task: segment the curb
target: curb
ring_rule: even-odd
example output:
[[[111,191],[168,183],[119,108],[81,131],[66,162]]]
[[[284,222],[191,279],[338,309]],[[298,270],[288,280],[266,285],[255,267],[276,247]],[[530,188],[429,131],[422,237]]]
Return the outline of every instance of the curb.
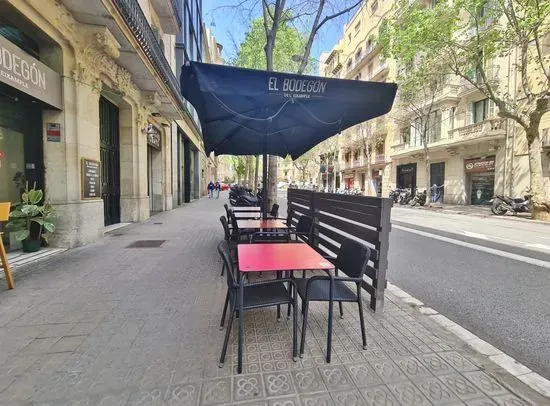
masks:
[[[451,209],[447,209],[443,207],[412,207],[405,205],[400,206],[394,206],[406,209],[419,210],[427,212],[431,212],[447,214],[451,214],[463,216],[468,216],[482,218],[491,218],[503,220],[522,221],[522,222],[540,224],[544,224],[548,225],[549,223],[545,221],[537,220],[525,217],[509,215],[496,216],[489,212],[488,213],[476,212],[468,212],[463,210]]]
[[[387,286],[388,291],[406,303],[417,308],[418,311],[437,323],[444,328],[452,333],[467,344],[471,348],[480,354],[488,357],[494,363],[502,368],[510,374],[524,383],[532,389],[543,396],[550,398],[550,381],[519,362],[492,345],[478,337],[474,334],[431,308],[424,305],[424,303],[410,295],[398,287],[388,281]]]

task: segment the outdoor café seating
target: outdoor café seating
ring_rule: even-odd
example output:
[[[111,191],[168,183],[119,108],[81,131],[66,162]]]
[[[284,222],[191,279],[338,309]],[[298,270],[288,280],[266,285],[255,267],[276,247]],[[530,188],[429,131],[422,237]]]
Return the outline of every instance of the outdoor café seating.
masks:
[[[218,251],[227,270],[226,276],[227,284],[227,292],[221,320],[220,327],[224,327],[227,312],[229,309],[229,318],[223,343],[222,351],[219,362],[219,366],[223,367],[227,351],[230,335],[235,314],[239,312],[240,316],[239,329],[240,329],[239,336],[242,337],[242,331],[243,327],[242,318],[245,316],[243,311],[287,304],[291,305],[294,309],[293,318],[293,328],[292,347],[293,358],[296,359],[297,355],[297,313],[296,298],[291,295],[285,284],[291,284],[295,283],[289,278],[283,279],[269,279],[258,282],[250,283],[245,284],[243,278],[237,276],[230,254],[228,245],[226,241],[222,241],[218,247]],[[239,351],[242,352],[242,344],[239,344]],[[239,361],[239,369],[242,367]]]

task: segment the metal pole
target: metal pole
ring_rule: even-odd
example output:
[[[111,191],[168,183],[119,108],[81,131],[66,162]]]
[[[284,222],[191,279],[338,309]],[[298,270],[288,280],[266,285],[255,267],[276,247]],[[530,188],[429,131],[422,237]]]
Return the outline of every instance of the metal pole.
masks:
[[[262,191],[262,208],[261,206],[262,213],[262,217],[263,219],[267,219],[267,194],[268,172],[268,156],[265,152],[263,155],[263,168],[262,172],[263,172],[262,178],[263,176]]]

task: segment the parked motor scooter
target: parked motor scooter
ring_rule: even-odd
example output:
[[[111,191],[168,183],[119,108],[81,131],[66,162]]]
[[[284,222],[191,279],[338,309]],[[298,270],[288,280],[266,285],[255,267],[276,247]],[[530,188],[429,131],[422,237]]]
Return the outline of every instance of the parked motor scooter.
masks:
[[[412,199],[410,203],[410,205],[414,207],[415,206],[418,204],[421,204],[419,205],[424,206],[426,202],[427,196],[427,194],[425,190],[424,190],[420,192],[417,190],[414,197]]]
[[[492,205],[491,210],[493,214],[498,215],[503,215],[510,211],[515,217],[519,213],[528,213],[531,195],[527,194],[522,198],[512,198],[508,196],[500,195],[495,195],[491,201]]]

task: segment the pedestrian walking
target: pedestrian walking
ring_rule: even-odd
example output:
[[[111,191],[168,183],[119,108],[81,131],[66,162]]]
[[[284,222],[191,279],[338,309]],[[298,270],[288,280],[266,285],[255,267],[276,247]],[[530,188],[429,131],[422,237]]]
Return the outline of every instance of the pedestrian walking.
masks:
[[[219,182],[218,181],[215,183],[216,199],[220,198],[219,197],[219,195],[221,188],[221,186]]]
[[[213,182],[214,181],[210,181],[208,185],[208,192],[209,198],[210,200],[213,196],[214,191],[215,187],[215,186]]]

